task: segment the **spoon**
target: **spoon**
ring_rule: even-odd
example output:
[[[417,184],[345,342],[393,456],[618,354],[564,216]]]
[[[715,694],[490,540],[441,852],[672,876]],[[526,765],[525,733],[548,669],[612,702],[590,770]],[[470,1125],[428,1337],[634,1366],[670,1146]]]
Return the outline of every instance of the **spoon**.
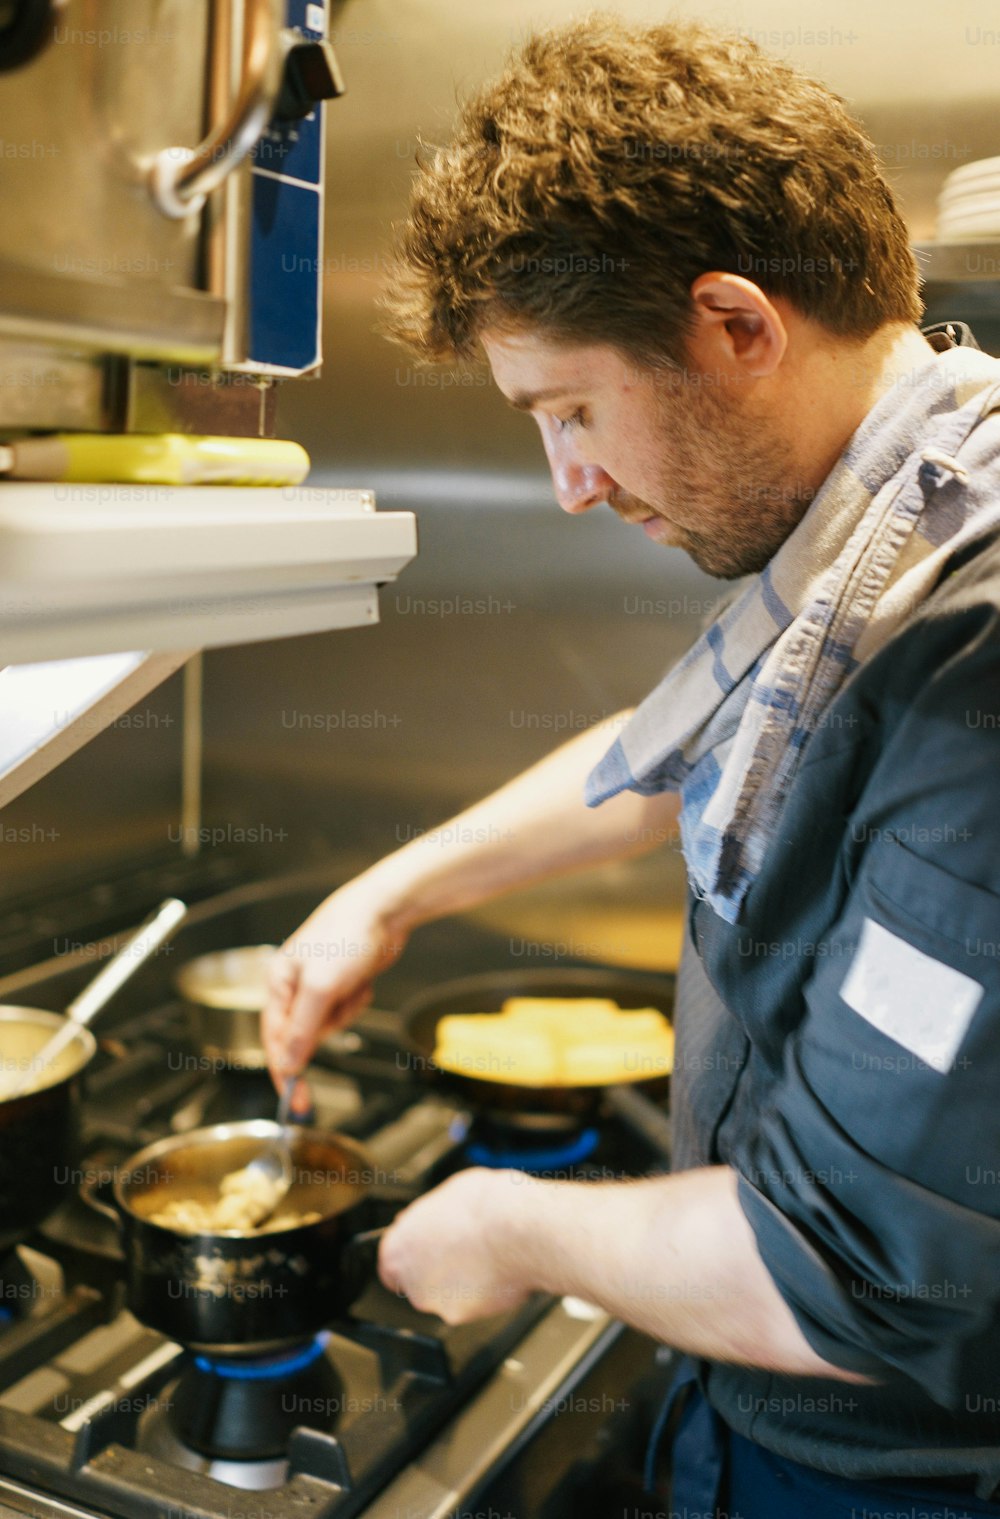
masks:
[[[237,1193],[246,1207],[247,1215],[254,1213],[251,1227],[255,1228],[272,1216],[289,1191],[294,1175],[289,1139],[291,1103],[302,1073],[296,1070],[286,1074],[279,1102],[276,1122],[278,1133],[242,1170],[230,1173],[224,1180],[222,1186],[223,1195]]]
[[[175,898],[168,898],[141,925],[134,935],[110,958],[91,982],[65,1009],[65,1022],[31,1059],[28,1069],[22,1072],[12,1090],[4,1089],[3,1099],[19,1096],[27,1088],[40,1086],[45,1070],[72,1041],[80,1027],[87,1027],[115,993],[154,953],[187,914],[187,904]]]

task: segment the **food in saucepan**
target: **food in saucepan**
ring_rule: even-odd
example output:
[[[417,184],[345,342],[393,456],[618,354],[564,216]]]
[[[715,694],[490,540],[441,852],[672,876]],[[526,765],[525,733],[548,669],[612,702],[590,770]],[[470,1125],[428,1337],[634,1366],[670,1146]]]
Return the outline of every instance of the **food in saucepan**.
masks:
[[[0,1022],[0,1102],[39,1091],[55,1085],[77,1071],[84,1062],[85,1046],[81,1032],[77,1032],[73,1041],[50,1062],[40,1063],[40,1053],[58,1029],[58,1020],[51,1024],[43,1023],[37,1025],[27,1022]]]
[[[443,1069],[471,1077],[535,1087],[615,1085],[660,1077],[672,1071],[674,1044],[673,1029],[663,1014],[652,1008],[625,1010],[609,998],[506,998],[499,1013],[447,1015],[437,1022],[434,1062]]]
[[[302,1213],[287,1209],[274,1213],[280,1193],[279,1185],[255,1167],[249,1166],[229,1173],[222,1178],[217,1198],[205,1200],[192,1197],[171,1199],[149,1216],[151,1222],[184,1233],[201,1233],[221,1231],[251,1232],[263,1223],[268,1232],[305,1225],[318,1221],[321,1216],[317,1211]]]

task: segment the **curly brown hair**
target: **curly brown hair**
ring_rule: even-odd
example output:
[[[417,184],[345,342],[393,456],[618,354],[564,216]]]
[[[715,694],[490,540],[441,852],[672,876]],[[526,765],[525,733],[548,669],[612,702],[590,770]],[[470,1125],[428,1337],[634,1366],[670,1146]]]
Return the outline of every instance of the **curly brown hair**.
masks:
[[[605,342],[644,362],[681,362],[691,315],[690,284],[708,269],[742,274],[839,336],[861,340],[886,322],[920,319],[919,278],[902,219],[871,142],[839,97],[744,37],[686,21],[642,27],[602,14],[534,35],[511,57],[504,73],[465,102],[452,144],[421,155],[406,221],[397,232],[391,276],[382,301],[382,331],[427,363],[471,358],[485,328],[530,327],[560,341]]]

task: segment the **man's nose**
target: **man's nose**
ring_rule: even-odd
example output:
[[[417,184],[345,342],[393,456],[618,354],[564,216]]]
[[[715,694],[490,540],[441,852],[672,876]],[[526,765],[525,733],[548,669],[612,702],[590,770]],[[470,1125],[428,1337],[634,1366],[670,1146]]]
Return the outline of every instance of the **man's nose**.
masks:
[[[581,513],[607,500],[616,482],[598,465],[581,461],[577,455],[572,436],[559,430],[550,418],[538,418],[558,505],[569,514]]]

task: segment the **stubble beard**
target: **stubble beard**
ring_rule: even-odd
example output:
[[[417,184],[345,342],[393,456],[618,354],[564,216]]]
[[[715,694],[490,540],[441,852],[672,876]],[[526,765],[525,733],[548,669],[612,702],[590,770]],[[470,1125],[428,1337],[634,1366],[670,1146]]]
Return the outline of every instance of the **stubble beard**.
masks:
[[[665,510],[624,492],[616,492],[609,504],[631,522],[650,515],[667,520],[677,543],[703,572],[720,579],[733,579],[762,571],[804,516],[815,495],[815,488],[801,479],[790,443],[775,430],[728,403],[714,389],[674,384],[659,397],[659,433],[667,442],[669,461],[664,461],[661,497]]]

